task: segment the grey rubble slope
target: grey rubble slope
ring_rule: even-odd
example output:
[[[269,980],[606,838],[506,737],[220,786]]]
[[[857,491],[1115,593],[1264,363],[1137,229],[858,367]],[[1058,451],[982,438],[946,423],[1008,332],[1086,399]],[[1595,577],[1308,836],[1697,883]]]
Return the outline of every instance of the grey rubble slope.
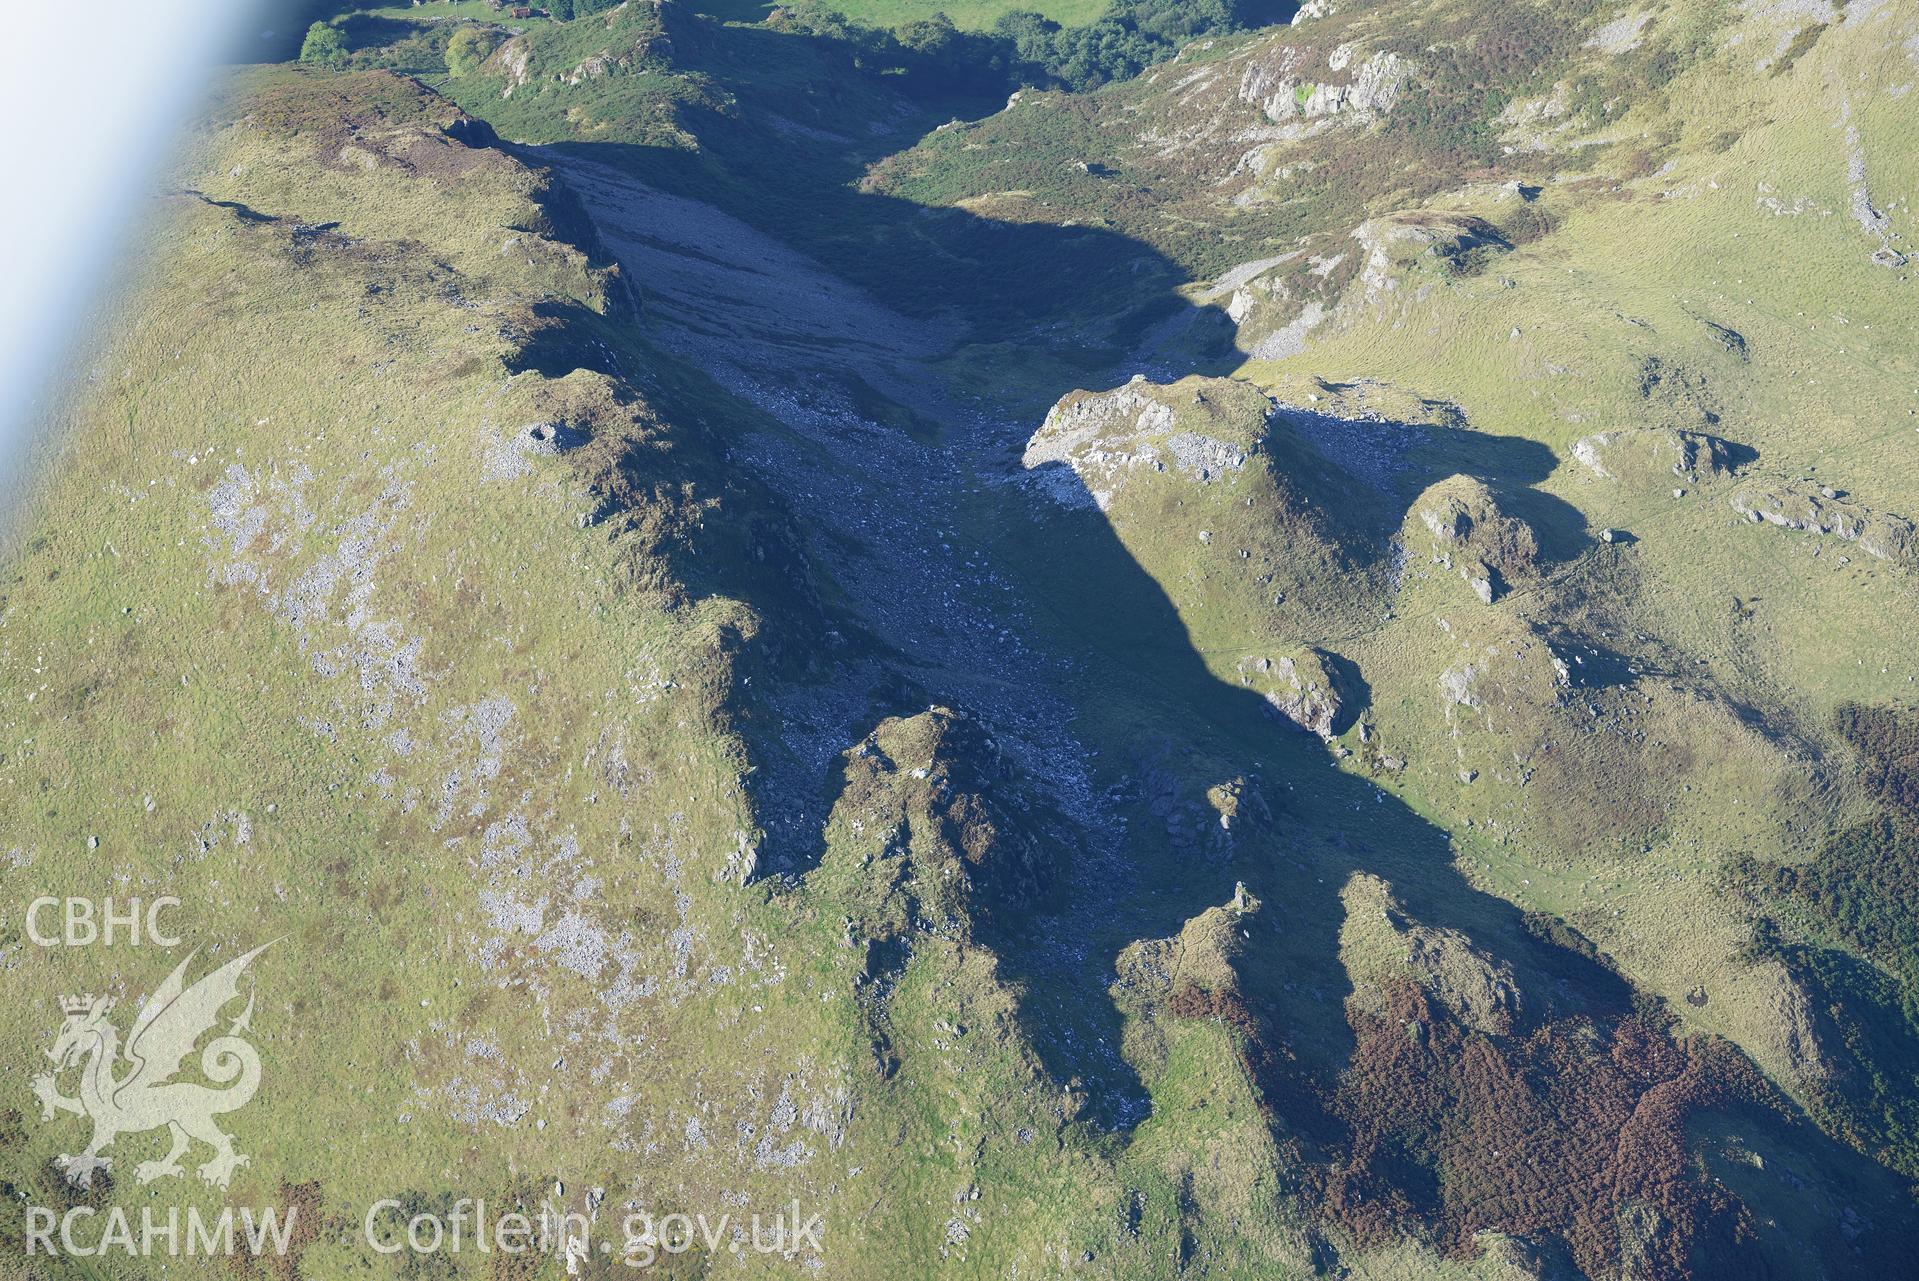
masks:
[[[1799,905],[1764,898],[1730,854],[1773,861],[1873,807],[1828,723],[1841,703],[1891,701],[1882,621],[1909,601],[1895,567],[1814,555],[1833,535],[1741,515],[1739,493],[1844,468],[1830,503],[1911,512],[1884,420],[1906,407],[1893,279],[1847,223],[1849,121],[1878,190],[1897,189],[1900,63],[1850,76],[1849,48],[1898,46],[1897,7],[1857,5],[1793,58],[1790,18],[1729,18],[1682,77],[1596,115],[1575,63],[1613,74],[1597,10],[1557,19],[1538,94],[1494,133],[1521,158],[1407,190],[1394,177],[1432,151],[1389,136],[1420,82],[1365,39],[1409,14],[1401,58],[1496,27],[1468,8],[1373,9],[1208,48],[1090,100],[1035,96],[878,166],[867,185],[990,214],[981,251],[1024,243],[997,224],[1097,214],[1197,266],[1257,362],[1235,377],[1067,397],[1057,423],[937,408],[939,530],[858,538],[866,477],[807,416],[825,406],[846,436],[930,432],[830,348],[785,355],[792,404],[685,337],[709,311],[613,237],[653,316],[615,316],[600,258],[536,166],[450,138],[451,109],[393,78],[270,80],[215,124],[187,181],[248,211],[189,207],[77,412],[73,442],[17,560],[6,619],[17,845],[8,884],[82,883],[89,836],[136,861],[130,884],[193,890],[205,941],[246,942],[262,920],[287,922],[312,973],[262,972],[288,994],[272,1048],[301,1091],[262,1099],[237,1197],[288,1187],[344,1214],[371,1179],[427,1200],[481,1187],[530,1202],[551,1181],[660,1209],[809,1201],[829,1219],[827,1273],[1458,1276],[1886,1275],[1913,1214],[1900,1182],[1815,1129],[1714,1035],[1727,1037],[1848,1144],[1901,1167],[1899,1040],[1805,952],[1897,970]],[[1067,706],[1108,828],[1059,816],[1060,788],[1019,727],[923,706],[956,698],[950,653],[884,618],[929,600],[953,558],[1031,605],[1009,624]],[[557,60],[506,98],[497,67],[454,91],[514,135],[606,140],[605,159],[672,174],[666,158],[618,148],[703,119],[656,79],[680,41],[571,83]],[[826,689],[858,724],[825,752],[819,862],[760,880],[756,763],[788,752],[786,712]],[[1066,350],[1060,318],[1130,304],[1089,274],[1086,296],[1044,303],[1050,333],[982,334],[922,386],[1057,396],[1103,356]],[[1224,148],[1179,145],[1241,69],[1317,39],[1325,63],[1261,80],[1255,185],[1213,182]],[[751,103],[712,134],[711,161],[751,175],[742,137],[809,156],[830,144],[777,127]],[[4,1131],[13,1186],[70,1198],[48,1166],[62,1139],[26,1118]],[[114,979],[12,939],[9,962],[39,996]],[[1102,174],[1048,140],[1152,116]],[[1336,256],[1317,323],[1259,281]],[[384,1266],[348,1241],[304,1242],[302,1272]],[[7,1061],[27,1062],[49,1023],[40,1005],[6,1023]],[[1736,242],[1762,243],[1792,270],[1726,282]],[[1842,402],[1805,389],[1809,351],[1851,373]],[[951,255],[939,218],[910,210],[887,229]],[[931,570],[858,578],[887,548],[925,549]],[[625,17],[553,29],[558,43],[626,39]],[[1705,11],[1678,6],[1650,19],[1654,51]],[[1637,274],[1649,244],[1687,274]],[[855,84],[848,115],[891,99]],[[1720,145],[1755,103],[1767,123]]]

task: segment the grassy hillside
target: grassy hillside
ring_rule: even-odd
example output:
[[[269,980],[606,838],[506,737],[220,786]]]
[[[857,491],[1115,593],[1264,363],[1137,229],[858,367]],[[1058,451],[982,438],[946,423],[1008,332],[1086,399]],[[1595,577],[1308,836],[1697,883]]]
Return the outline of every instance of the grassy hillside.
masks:
[[[179,894],[188,942],[221,956],[265,941],[254,1022],[268,1083],[232,1129],[253,1163],[197,1204],[297,1198],[320,1223],[289,1275],[420,1275],[428,1265],[367,1249],[355,1226],[370,1193],[435,1207],[463,1194],[597,1210],[771,1211],[797,1197],[828,1224],[820,1276],[1886,1277],[1915,1231],[1919,961],[1913,928],[1914,490],[1911,224],[1914,18],[1861,0],[1826,15],[1677,2],[1630,10],[1425,2],[1319,8],[1297,25],[1188,44],[1177,59],[1095,93],[1005,92],[971,56],[913,50],[803,14],[729,26],[668,5],[507,24],[482,64],[450,77],[429,5],[351,23],[350,71],[254,70],[198,131],[68,409],[44,490],[12,547],[0,634],[11,896],[102,894]],[[26,997],[0,1018],[0,1060],[38,1073],[64,991],[108,991],[134,1006],[176,958],[38,949],[9,916],[0,951]],[[40,1120],[24,1087],[0,1122],[7,1201],[132,1203],[161,1136],[125,1137],[90,1190],[61,1179],[81,1123]],[[723,1247],[669,1262],[697,1276],[810,1266]],[[467,1257],[445,1275],[518,1275]]]
[[[372,1194],[419,1206],[470,1194],[533,1211],[559,1182],[565,1209],[610,1189],[607,1212],[776,1209],[798,1196],[839,1228],[830,1245],[844,1254],[877,1186],[898,1218],[850,1275],[869,1275],[932,1249],[945,1218],[924,1215],[929,1181],[961,1180],[980,1154],[939,1156],[918,1071],[881,1104],[863,1102],[865,1018],[830,897],[782,902],[752,876],[760,834],[742,787],[748,755],[734,728],[744,679],[805,663],[818,614],[777,505],[719,464],[719,434],[749,411],[632,339],[633,301],[546,175],[481,144],[476,124],[405,80],[268,75],[247,79],[200,139],[153,234],[164,247],[113,317],[11,565],[5,624],[11,896],[174,893],[187,946],[214,953],[278,939],[258,966],[257,1029],[267,1084],[235,1134],[251,1161],[226,1190],[162,1185],[174,1204],[299,1204],[313,1228],[291,1265],[302,1275],[403,1274],[357,1233]],[[38,1059],[64,991],[108,992],[134,1004],[163,976],[114,950],[40,950],[10,913],[5,949],[23,992],[0,1032],[10,1065]],[[78,1140],[27,1112],[26,1071],[6,1114],[6,1181],[41,1203],[134,1198],[134,1165],[161,1152],[163,1134],[123,1137],[87,1192],[66,1187],[53,1160]],[[989,965],[956,956],[953,982],[914,967],[903,991],[940,984],[891,1036],[904,1046],[956,1002],[998,1000]],[[34,1263],[59,1275],[148,1275],[145,1263],[102,1262]],[[1005,1208],[1063,1226],[1075,1193]],[[1029,1086],[987,1091],[1050,1135],[1060,1115],[1020,1111]],[[1029,1070],[981,1046],[982,1082]],[[1021,1228],[999,1238],[1012,1251],[1046,1234]],[[92,850],[118,869],[103,887]]]
[[[1858,772],[1880,769],[1841,733],[1855,703],[1903,717],[1915,675],[1893,640],[1913,608],[1898,454],[1911,439],[1914,373],[1895,318],[1910,306],[1903,206],[1907,159],[1890,140],[1910,125],[1909,63],[1864,55],[1900,37],[1902,18],[1881,6],[1820,29],[1785,17],[1664,9],[1642,21],[1556,12],[1528,47],[1522,18],[1501,25],[1502,73],[1486,35],[1415,51],[1464,11],[1438,5],[1410,12],[1349,8],[1286,32],[1189,50],[1177,64],[1091,98],[1036,97],[877,166],[878,189],[1023,222],[1091,218],[1150,242],[1200,277],[1188,295],[1236,321],[1245,379],[1304,411],[1271,423],[1267,452],[1301,429],[1407,515],[1383,531],[1378,554],[1403,556],[1403,579],[1380,620],[1337,639],[1273,618],[1268,600],[1324,597],[1258,549],[1273,529],[1256,501],[1238,518],[1203,507],[1115,524],[1131,551],[1166,589],[1216,676],[1243,682],[1247,655],[1312,641],[1352,661],[1370,686],[1371,721],[1342,740],[1348,762],[1451,830],[1475,885],[1576,926],[1693,1024],[1729,1035],[1858,1146],[1910,1174],[1909,1081],[1819,1058],[1875,1057],[1910,1039],[1910,950],[1807,872],[1778,877],[1755,868],[1852,865],[1872,848],[1894,902],[1904,878],[1897,828],[1877,828]],[[1878,546],[1777,527],[1795,501],[1856,513],[1845,534],[1886,521]],[[1389,96],[1378,89],[1392,57],[1421,63]],[[1477,65],[1482,98],[1463,100],[1451,67]],[[1459,505],[1453,472],[1487,496]]]
[[[116,867],[112,893],[179,895],[189,945],[217,949],[281,938],[260,966],[261,1030],[273,1068],[245,1143],[254,1159],[231,1193],[257,1201],[299,1186],[315,1214],[374,1179],[397,1195],[469,1178],[522,1199],[570,1167],[591,1184],[564,1136],[605,1123],[616,1089],[574,1090],[642,1048],[617,1029],[642,1006],[679,1006],[697,1028],[713,974],[734,974],[750,931],[671,951],[662,932],[633,930],[634,911],[683,882],[682,909],[749,915],[758,905],[719,861],[754,830],[738,798],[739,753],[720,712],[747,606],[662,569],[671,556],[695,554],[703,505],[695,440],[664,448],[655,417],[606,373],[553,361],[564,316],[617,317],[626,286],[556,233],[552,191],[538,172],[458,138],[459,114],[402,80],[277,77],[250,83],[203,137],[157,232],[165,244],[103,341],[9,579],[6,639],[14,893],[95,894],[106,888],[70,852],[100,848]],[[131,1003],[158,981],[108,952],[29,948],[15,928],[8,941],[16,975],[37,997],[14,1004],[3,1035],[13,1063],[48,1027],[54,991],[113,991]],[[23,1147],[15,1124],[8,1178],[29,1188],[73,1137],[37,1126]],[[484,1168],[471,1168],[457,1115],[502,1136]],[[703,1089],[690,1078],[621,1116],[646,1126],[650,1110]],[[649,497],[618,503],[599,473],[624,467]],[[124,1139],[109,1177],[128,1190],[140,1140]],[[301,1266],[323,1272],[350,1265],[322,1238]],[[643,812],[594,803],[637,787],[658,799]],[[604,972],[628,977],[610,1006],[584,980]],[[681,1055],[645,1075],[715,1070]]]

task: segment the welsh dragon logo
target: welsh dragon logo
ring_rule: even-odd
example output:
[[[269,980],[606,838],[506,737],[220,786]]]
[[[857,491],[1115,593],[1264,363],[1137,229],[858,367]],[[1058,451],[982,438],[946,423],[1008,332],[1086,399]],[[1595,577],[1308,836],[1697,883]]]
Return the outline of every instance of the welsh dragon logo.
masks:
[[[215,1123],[215,1116],[242,1108],[255,1095],[262,1076],[258,1051],[241,1035],[248,1030],[254,1005],[251,991],[244,1009],[199,1055],[200,1071],[212,1085],[174,1079],[200,1039],[217,1025],[222,1009],[239,996],[239,977],[270,943],[238,957],[186,988],[182,980],[197,951],[188,955],[141,1007],[122,1049],[119,1030],[108,1017],[114,1006],[112,997],[62,997],[65,1020],[49,1056],[56,1070],[36,1076],[31,1084],[46,1120],[66,1111],[93,1121],[92,1139],[81,1154],[59,1156],[58,1164],[75,1186],[90,1187],[94,1173],[111,1165],[102,1152],[121,1136],[167,1127],[172,1145],[163,1158],[138,1164],[133,1174],[140,1184],[183,1173],[179,1160],[196,1140],[214,1149],[212,1157],[197,1168],[202,1179],[225,1188],[237,1168],[249,1161]],[[76,1067],[80,1072],[77,1098],[60,1094],[59,1076]]]

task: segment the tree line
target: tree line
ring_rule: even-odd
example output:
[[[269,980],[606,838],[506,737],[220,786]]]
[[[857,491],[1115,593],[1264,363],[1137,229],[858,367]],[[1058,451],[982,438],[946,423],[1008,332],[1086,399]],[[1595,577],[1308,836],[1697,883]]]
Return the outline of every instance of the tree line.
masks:
[[[801,0],[774,10],[767,23],[779,29],[851,43],[875,59],[896,63],[927,88],[962,92],[1024,87],[1086,90],[1131,77],[1168,58],[1193,39],[1251,29],[1284,19],[1297,7],[1288,0],[1115,0],[1097,21],[1068,28],[1031,10],[1004,13],[989,32],[962,31],[942,12],[888,30],[863,27],[818,0]]]
[[[766,22],[775,29],[850,46],[864,65],[902,70],[922,93],[988,94],[1023,87],[1087,90],[1132,77],[1174,55],[1182,45],[1203,36],[1228,34],[1284,20],[1297,8],[1293,0],[1114,0],[1102,16],[1088,25],[1066,27],[1031,10],[1004,13],[990,31],[963,31],[942,12],[888,29],[863,26],[819,0],[799,0],[773,9]],[[486,26],[459,28],[443,46],[449,72],[466,75],[489,55],[501,34]],[[339,67],[348,63],[350,44],[336,23],[316,20],[308,30],[300,54],[301,61]],[[614,8],[619,0],[547,0],[541,7],[553,19],[572,20]]]

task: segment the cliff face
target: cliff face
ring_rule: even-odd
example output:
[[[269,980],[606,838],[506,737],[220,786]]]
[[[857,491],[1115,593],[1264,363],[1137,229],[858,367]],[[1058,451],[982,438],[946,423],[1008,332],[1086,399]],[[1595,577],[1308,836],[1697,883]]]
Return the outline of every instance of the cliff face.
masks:
[[[42,895],[175,897],[186,946],[209,958],[264,942],[251,1021],[269,1085],[235,1122],[234,1198],[284,1193],[351,1228],[369,1198],[555,1200],[609,1226],[633,1212],[821,1215],[824,1276],[962,1270],[1001,1275],[1888,1276],[1912,1224],[1910,723],[1910,386],[1903,342],[1913,76],[1911,15],[1858,0],[1841,11],[1318,5],[1292,26],[1192,44],[1176,60],[1091,95],[1029,92],[974,120],[843,33],[640,6],[525,28],[445,91],[390,73],[246,72],[190,142],[142,263],[66,405],[58,454],[12,554],[0,626],[6,884]],[[111,992],[130,1015],[177,958],[26,946],[11,934],[0,954],[28,997],[0,1017],[0,1057],[42,1072],[60,993]],[[78,1121],[0,1124],[8,1184],[43,1199],[131,1194],[137,1138],[85,1193],[60,1176]],[[351,1233],[302,1241],[305,1274],[400,1267]]]

